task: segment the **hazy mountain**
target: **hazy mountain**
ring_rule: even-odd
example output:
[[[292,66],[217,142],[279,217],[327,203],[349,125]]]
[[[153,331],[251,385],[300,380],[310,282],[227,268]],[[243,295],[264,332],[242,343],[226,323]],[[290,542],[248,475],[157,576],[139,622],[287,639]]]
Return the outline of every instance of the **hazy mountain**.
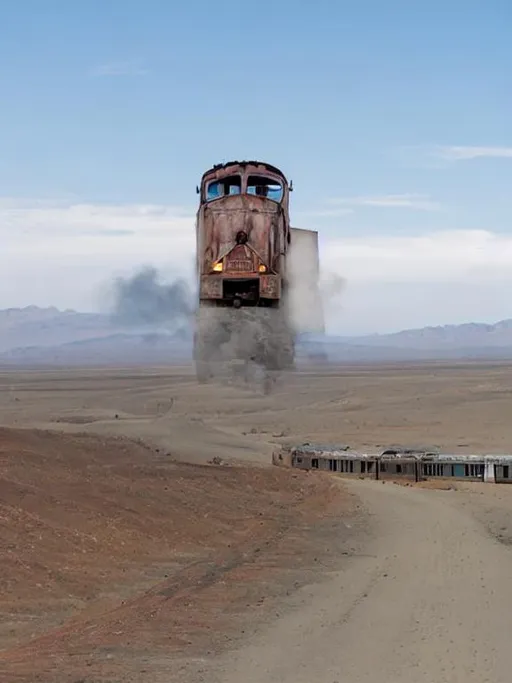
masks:
[[[475,323],[469,323],[458,325],[449,325],[401,331],[393,334],[373,335],[358,337],[342,338],[343,343],[356,344],[363,344],[367,346],[390,346],[396,348],[411,348],[432,350],[437,349],[504,347],[512,346],[512,319],[506,319],[493,324]]]
[[[78,364],[82,363],[129,364],[146,364],[183,361],[191,358],[192,331],[185,327],[166,329],[161,325],[121,325],[108,315],[30,306],[26,308],[0,310],[0,363],[7,365],[32,364]],[[298,342],[298,356],[341,362],[366,362],[476,358],[487,359],[512,358],[512,320],[504,320],[492,325],[473,323],[406,330],[392,334],[345,337],[304,335]]]
[[[10,365],[14,364],[119,363],[154,363],[190,357],[191,335],[186,329],[180,328],[171,332],[160,325],[141,324],[123,325],[116,322],[108,315],[92,313],[83,313],[71,310],[61,311],[55,308],[40,308],[32,306],[25,308],[0,310],[0,363]]]
[[[155,365],[188,361],[191,357],[191,341],[177,338],[173,335],[159,334],[127,334],[119,333],[108,336],[86,339],[53,346],[32,346],[15,348],[0,354],[0,364],[7,365],[110,365]]]
[[[323,355],[331,361],[345,362],[384,362],[447,359],[512,359],[512,318],[494,324],[472,323],[406,330],[390,334],[378,334],[354,337],[308,335],[302,339],[302,350],[315,357]]]
[[[61,311],[55,308],[41,308],[34,306],[23,308],[13,308],[0,311],[0,353],[17,347],[38,346],[57,346],[64,343],[112,334],[112,326],[108,317],[100,314],[80,313],[71,310]]]

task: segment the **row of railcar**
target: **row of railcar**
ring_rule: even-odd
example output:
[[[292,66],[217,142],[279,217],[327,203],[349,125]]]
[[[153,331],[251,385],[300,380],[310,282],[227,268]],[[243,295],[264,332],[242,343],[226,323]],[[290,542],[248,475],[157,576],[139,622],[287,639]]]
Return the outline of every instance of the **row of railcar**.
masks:
[[[466,481],[481,481],[491,483],[512,483],[512,455],[497,455],[489,454],[473,455],[445,454],[426,450],[412,449],[387,449],[378,453],[361,453],[342,446],[326,446],[310,444],[305,444],[300,446],[284,449],[274,459],[275,464],[284,465],[306,470],[321,470],[344,475],[377,479],[397,479],[401,478],[417,482],[432,479],[452,479]]]

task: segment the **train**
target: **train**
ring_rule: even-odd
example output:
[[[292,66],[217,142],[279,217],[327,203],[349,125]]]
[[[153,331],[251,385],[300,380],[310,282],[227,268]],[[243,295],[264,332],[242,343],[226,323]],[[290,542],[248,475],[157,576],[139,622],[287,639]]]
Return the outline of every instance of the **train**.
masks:
[[[391,446],[377,453],[364,453],[355,451],[345,445],[316,444],[306,443],[295,446],[286,446],[273,453],[273,464],[311,471],[317,470],[362,478],[404,480],[416,482],[439,479],[451,481],[479,481],[487,483],[512,483],[512,454],[452,454],[421,448]]]
[[[215,362],[235,360],[258,364],[267,374],[295,368],[296,335],[303,332],[324,332],[323,312],[319,286],[318,231],[291,227],[289,209],[293,184],[278,167],[262,161],[232,161],[215,165],[203,173],[200,184],[196,188],[199,198],[196,220],[196,268],[198,296],[194,336],[194,358],[198,382],[205,382],[212,378]]]

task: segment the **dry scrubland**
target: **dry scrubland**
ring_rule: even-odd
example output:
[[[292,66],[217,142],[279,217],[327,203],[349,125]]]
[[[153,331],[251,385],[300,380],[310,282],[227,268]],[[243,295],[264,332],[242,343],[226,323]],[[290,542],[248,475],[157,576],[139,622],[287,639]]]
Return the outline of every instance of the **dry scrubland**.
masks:
[[[197,387],[190,368],[71,370],[0,373],[0,681],[64,683],[198,681],[309,683],[313,680],[383,683],[437,681],[507,681],[512,664],[505,642],[512,627],[512,596],[506,588],[512,567],[512,487],[475,485],[444,491],[359,481],[346,483],[336,477],[266,468],[275,445],[305,440],[336,441],[374,450],[390,443],[433,444],[452,451],[512,452],[512,366],[504,364],[312,368],[284,379],[272,396],[262,396],[257,389],[227,382]]]

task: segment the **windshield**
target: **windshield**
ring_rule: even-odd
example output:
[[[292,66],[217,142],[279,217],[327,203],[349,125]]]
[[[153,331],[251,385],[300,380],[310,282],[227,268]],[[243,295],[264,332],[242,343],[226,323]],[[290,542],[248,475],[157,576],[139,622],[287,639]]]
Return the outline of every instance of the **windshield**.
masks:
[[[249,176],[247,183],[247,193],[268,198],[278,202],[281,201],[283,194],[283,187],[276,179],[263,176]]]
[[[207,185],[206,200],[209,201],[228,195],[239,194],[241,193],[241,176],[237,175],[233,175],[218,181],[212,181]]]
[[[267,198],[277,202],[281,201],[283,197],[283,185],[279,180],[265,176],[250,175],[247,180],[247,194],[259,196]],[[208,183],[206,189],[206,200],[207,202],[227,196],[240,194],[242,190],[242,177],[239,175],[232,175],[218,180],[213,180]]]

